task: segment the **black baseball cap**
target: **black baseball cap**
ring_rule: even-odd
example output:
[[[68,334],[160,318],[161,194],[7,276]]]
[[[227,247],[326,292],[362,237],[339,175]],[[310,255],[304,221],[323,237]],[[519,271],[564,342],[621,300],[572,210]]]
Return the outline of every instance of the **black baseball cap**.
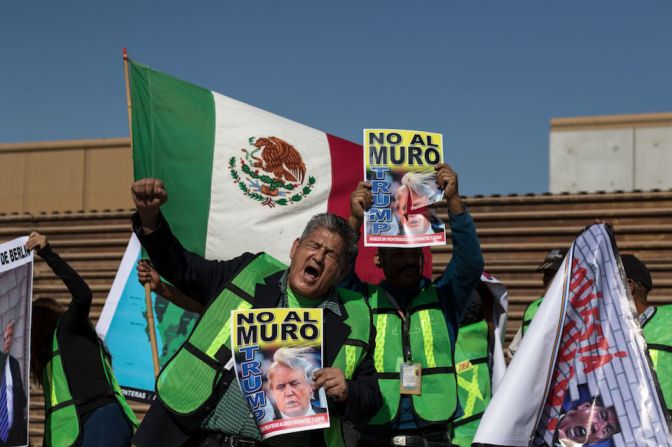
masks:
[[[535,270],[538,272],[549,270],[557,271],[560,267],[567,253],[567,249],[561,248],[552,248],[546,256],[544,262]]]
[[[650,291],[653,287],[651,276],[649,271],[645,264],[635,256],[631,254],[625,254],[620,256],[627,278],[640,284]]]

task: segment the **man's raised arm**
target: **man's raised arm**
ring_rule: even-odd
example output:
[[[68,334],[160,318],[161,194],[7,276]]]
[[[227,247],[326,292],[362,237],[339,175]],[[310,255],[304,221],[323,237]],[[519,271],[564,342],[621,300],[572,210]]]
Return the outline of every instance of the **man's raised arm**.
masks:
[[[168,194],[163,182],[158,179],[147,178],[136,181],[131,188],[132,196],[137,212],[132,216],[133,229],[149,256],[156,271],[182,292],[202,304],[206,304],[217,295],[227,281],[244,265],[252,258],[252,254],[247,253],[228,261],[211,261],[185,249],[171,231],[168,223],[162,215],[160,207],[168,201]]]
[[[455,171],[447,164],[440,164],[435,167],[437,171],[437,184],[444,192],[449,214],[449,221],[453,251],[451,260],[436,284],[439,291],[440,300],[451,300],[443,303],[444,308],[451,312],[456,325],[460,322],[473,291],[483,270],[484,263],[473,219],[462,202],[459,194],[458,177]]]

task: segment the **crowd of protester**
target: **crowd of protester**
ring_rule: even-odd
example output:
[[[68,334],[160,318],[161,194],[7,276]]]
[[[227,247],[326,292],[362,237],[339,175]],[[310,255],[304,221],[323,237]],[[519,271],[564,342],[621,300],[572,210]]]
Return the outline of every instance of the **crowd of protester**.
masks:
[[[44,443],[50,446],[258,446],[265,445],[342,446],[469,446],[491,393],[493,323],[491,310],[494,298],[481,281],[484,263],[473,219],[460,198],[457,174],[445,163],[436,167],[436,183],[443,190],[449,221],[453,257],[435,281],[423,276],[424,256],[421,248],[379,248],[374,261],[385,277],[379,284],[368,284],[359,279],[354,269],[360,228],[372,201],[371,185],[363,181],[351,195],[350,217],[326,213],[313,216],[291,246],[289,268],[281,268],[266,254],[242,253],[230,260],[208,260],[185,249],[160,211],[169,198],[160,179],[141,179],[131,186],[136,212],[132,218],[133,229],[150,259],[137,265],[139,280],[172,303],[201,315],[192,332],[207,338],[213,327],[227,326],[230,314],[212,309],[232,309],[244,302],[253,308],[314,307],[324,310],[324,367],[313,371],[291,352],[279,352],[272,366],[274,381],[279,382],[299,368],[293,399],[285,402],[276,386],[270,385],[279,414],[302,415],[322,411],[309,405],[308,395],[324,387],[332,420],[330,428],[287,434],[263,441],[231,368],[225,366],[232,353],[224,344],[208,350],[186,342],[157,378],[157,397],[139,425],[113,376],[110,355],[89,321],[92,293],[86,283],[50,246],[45,236],[33,232],[25,247],[36,252],[65,284],[73,297],[66,309],[47,297],[34,301],[30,369],[32,381],[44,388],[46,413]],[[647,266],[633,255],[622,255],[622,264],[668,408],[672,402],[672,367],[670,333],[671,306],[653,307],[646,298],[654,286]],[[546,289],[566,255],[564,248],[552,249],[538,269]],[[340,360],[351,333],[362,333],[354,369],[346,372]],[[541,302],[542,296],[525,310],[523,325],[511,345],[512,356]],[[194,378],[193,369],[200,358],[210,366],[216,379],[214,385]],[[475,366],[471,390],[460,392],[457,384],[463,371],[456,364]],[[244,279],[268,286],[247,293],[230,288],[231,281]],[[422,385],[406,382],[404,369],[422,377]]]

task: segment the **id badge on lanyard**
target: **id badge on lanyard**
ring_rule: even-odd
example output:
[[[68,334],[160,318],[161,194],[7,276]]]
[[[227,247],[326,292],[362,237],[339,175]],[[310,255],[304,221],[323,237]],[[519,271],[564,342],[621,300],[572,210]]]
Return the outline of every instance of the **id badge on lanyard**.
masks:
[[[421,383],[422,379],[421,370],[421,364],[408,361],[400,364],[400,394],[413,395],[421,395]]]
[[[412,360],[412,354],[410,348],[409,331],[410,333],[410,322],[408,318],[402,311],[400,307],[394,298],[390,297],[393,304],[396,308],[403,322],[402,337],[402,342],[404,354],[404,360],[400,365],[400,394],[405,395],[421,395],[422,368],[420,363],[414,363]]]

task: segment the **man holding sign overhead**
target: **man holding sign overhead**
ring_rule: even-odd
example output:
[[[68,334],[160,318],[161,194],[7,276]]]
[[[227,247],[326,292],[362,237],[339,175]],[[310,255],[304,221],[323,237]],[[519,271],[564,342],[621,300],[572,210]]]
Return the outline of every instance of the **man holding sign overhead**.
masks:
[[[323,430],[287,434],[263,442],[273,445],[274,441],[292,444],[342,446],[340,420],[368,420],[381,406],[381,398],[369,350],[373,342],[369,308],[357,293],[335,290],[334,286],[350,269],[356,250],[356,235],[343,219],[331,214],[320,214],[313,217],[291,247],[289,268],[265,253],[246,253],[227,261],[210,261],[186,250],[172,234],[159,209],[168,199],[163,182],[156,179],[143,179],[133,183],[132,192],[137,211],[132,220],[134,229],[157,271],[183,293],[207,307],[189,338],[162,370],[157,380],[157,399],[153,404],[133,440],[136,446],[221,445],[256,445],[262,440],[256,420],[237,383],[233,366],[231,338],[232,312],[249,309],[296,308],[318,308],[323,312],[324,346],[322,363],[326,366],[312,373],[313,389],[324,388],[330,406],[330,427]]]
[[[423,176],[430,168],[435,189],[442,193],[447,203],[452,242],[453,257],[436,283],[423,276],[424,257],[419,236],[401,238],[383,233],[376,237],[374,223],[380,223],[385,215],[381,208],[385,204],[392,208],[399,206],[387,198],[375,196],[385,191],[385,184],[376,183],[375,177],[383,178],[382,174],[375,174],[371,182],[361,182],[351,196],[350,225],[358,232],[366,215],[368,227],[364,233],[370,243],[381,241],[374,263],[384,271],[385,279],[377,286],[362,284],[353,271],[341,285],[367,295],[376,329],[375,366],[384,402],[380,411],[367,423],[359,420],[360,444],[369,447],[395,445],[450,445],[450,422],[461,415],[458,399],[453,353],[458,328],[472,292],[483,270],[483,260],[474,224],[459,195],[457,174],[447,165],[437,161],[433,164],[425,163]],[[422,157],[422,148],[412,152],[410,145],[395,147],[387,145],[389,169],[370,167],[381,161],[381,149],[371,149],[367,171],[393,172],[405,149],[407,163],[414,158],[416,166],[435,155],[431,145]],[[424,245],[435,245],[439,237],[423,237]],[[437,142],[438,138],[412,138],[417,142]],[[382,134],[381,141],[391,141]]]

